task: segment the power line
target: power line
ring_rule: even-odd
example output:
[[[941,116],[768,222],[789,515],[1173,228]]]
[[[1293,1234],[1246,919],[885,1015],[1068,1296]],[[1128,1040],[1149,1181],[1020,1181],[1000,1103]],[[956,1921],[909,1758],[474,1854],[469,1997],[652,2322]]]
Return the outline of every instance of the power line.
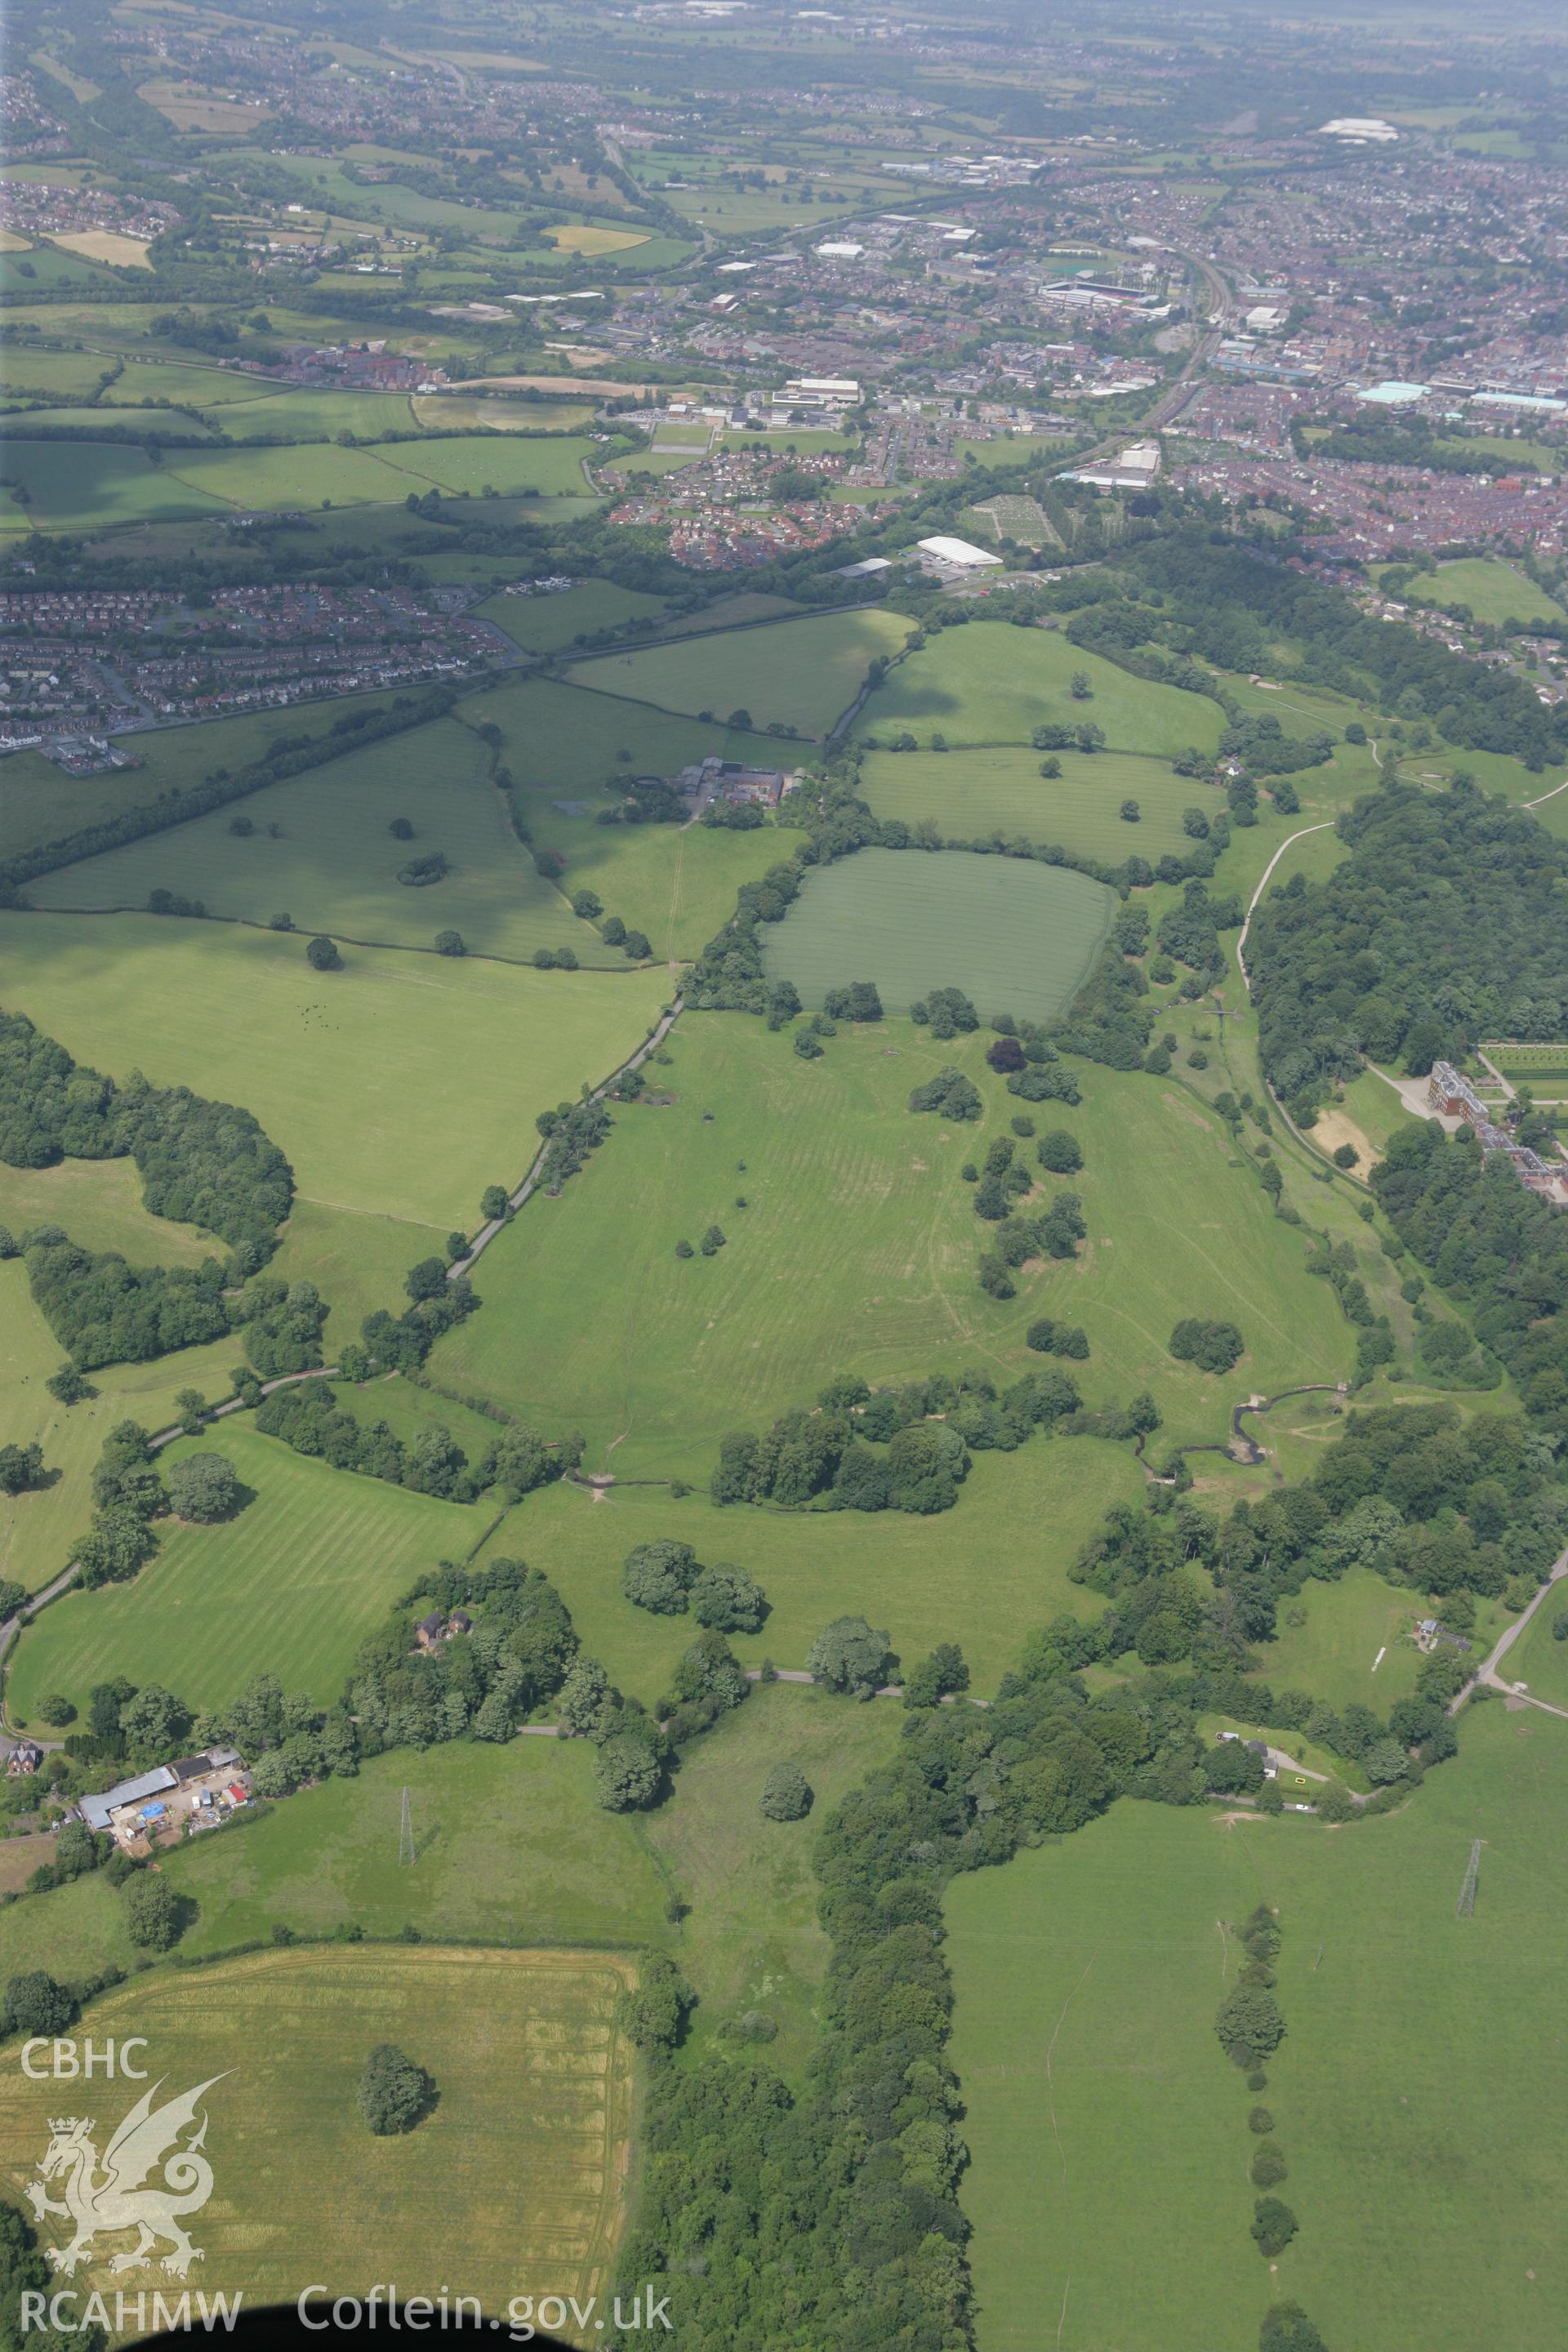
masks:
[[[1457,1906],[1457,1916],[1462,1916],[1473,1915],[1482,1842],[1477,1838],[1473,1843],[1463,1883]]]
[[[416,1859],[409,1790],[405,1786],[402,1791],[402,1799],[398,1860],[400,1865],[413,1865]]]

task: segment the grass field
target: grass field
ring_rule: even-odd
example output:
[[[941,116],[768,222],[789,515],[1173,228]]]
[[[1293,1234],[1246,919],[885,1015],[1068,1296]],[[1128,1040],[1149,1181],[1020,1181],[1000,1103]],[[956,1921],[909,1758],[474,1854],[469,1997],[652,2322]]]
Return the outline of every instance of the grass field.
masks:
[[[91,1517],[90,1475],[110,1429],[128,1418],[155,1431],[175,1419],[174,1396],[186,1384],[213,1398],[231,1393],[230,1370],[243,1360],[240,1341],[233,1338],[144,1364],[111,1368],[93,1373],[97,1397],[68,1409],[49,1396],[44,1384],[63,1362],[63,1351],[33,1301],[20,1259],[0,1264],[0,1424],[6,1443],[42,1444],[47,1470],[59,1475],[50,1486],[13,1498],[0,1496],[0,1575],[37,1591],[67,1566]],[[190,1230],[150,1219],[164,1245],[132,1251],[138,1263],[186,1262],[191,1247]],[[97,1216],[82,1215],[80,1224],[109,1235],[116,1220],[101,1198]],[[127,1241],[133,1213],[121,1196],[118,1223]],[[79,1209],[84,1189],[73,1186],[68,1197]],[[94,1172],[107,1178],[112,1163],[100,1163]]]
[[[206,2148],[216,2184],[197,2226],[200,2286],[260,2304],[291,2301],[323,2276],[345,2294],[395,2277],[399,2295],[468,2293],[499,2314],[521,2288],[582,2297],[608,2291],[630,2158],[633,2107],[632,2054],[613,2028],[613,2000],[634,1972],[626,1959],[585,1952],[381,1948],[254,1953],[186,1978],[164,1971],[111,1993],[89,2012],[96,2034],[145,2036],[153,2066],[176,2090],[208,2082]],[[393,2041],[434,2077],[439,2101],[415,2132],[377,2139],[360,2120],[353,2092],[372,2047]],[[6,2190],[16,2196],[47,2144],[58,2091],[15,2071],[0,2095]],[[126,2242],[116,2232],[79,2278],[113,2289],[108,2257]],[[129,2086],[112,2099],[114,2117],[132,2105]],[[326,2181],[353,2192],[322,2197]]]
[[[592,1748],[524,1736],[502,1747],[466,1741],[369,1759],[354,1778],[332,1780],[300,1792],[240,1833],[189,1841],[166,1865],[174,1883],[199,1904],[201,1915],[184,1948],[205,1954],[267,1935],[277,1919],[303,1935],[321,1935],[355,1922],[372,1936],[392,1936],[410,1923],[426,1935],[519,1944],[660,1943],[669,1938],[664,1886],[632,1820],[604,1811],[592,1794]],[[410,1867],[397,1863],[402,1790],[409,1791],[417,1861]]]
[[[770,826],[749,832],[674,824],[600,825],[595,815],[624,799],[624,788],[610,789],[608,779],[629,772],[670,776],[709,754],[744,761],[777,761],[778,744],[535,677],[508,686],[467,706],[475,723],[491,719],[504,730],[501,758],[517,780],[513,798],[519,818],[540,847],[556,851],[566,861],[563,889],[593,888],[607,909],[647,935],[658,956],[690,960],[731,917],[741,883],[759,877],[788,847]]]
[[[481,394],[446,393],[433,395],[411,395],[411,403],[416,421],[424,425],[448,431],[575,432],[592,421],[593,404],[566,401],[556,402],[515,400]]]
[[[0,506],[0,532],[34,530],[79,531],[162,517],[189,517],[223,511],[226,501],[163,465],[153,465],[140,447],[9,439],[2,461],[6,482],[25,488],[30,501],[23,507],[12,494]],[[201,452],[180,453],[184,464],[202,463]]]
[[[1024,1275],[1015,1300],[996,1303],[981,1292],[973,1271],[986,1234],[957,1169],[1005,1127],[1016,1104],[984,1065],[984,1034],[945,1045],[902,1021],[840,1034],[809,1066],[759,1023],[692,1013],[674,1031],[658,1084],[678,1099],[618,1113],[616,1134],[558,1200],[536,1204],[548,1235],[521,1221],[483,1260],[484,1310],[437,1347],[431,1370],[460,1393],[483,1392],[542,1425],[578,1425],[588,1436],[587,1467],[705,1483],[724,1430],[763,1426],[786,1407],[806,1403],[838,1369],[884,1382],[979,1361],[1002,1383],[1038,1362],[1022,1346],[1027,1324],[1044,1313],[1086,1326],[1093,1355],[1073,1373],[1091,1402],[1151,1388],[1166,1417],[1158,1444],[1220,1439],[1233,1399],[1343,1376],[1353,1349],[1332,1290],[1305,1274],[1303,1243],[1276,1218],[1216,1119],[1184,1088],[1079,1064],[1080,1108],[1040,1107],[1039,1120],[1077,1133],[1087,1166],[1073,1181],[1091,1234],[1075,1260]],[[1248,1350],[1228,1381],[1175,1364],[1165,1349],[1173,1322],[1188,1314],[1226,1316],[1240,1327]],[[962,1129],[907,1111],[910,1089],[951,1062],[980,1083],[989,1116]],[[730,1242],[713,1259],[676,1260],[673,1246],[717,1220]]]
[[[900,732],[912,732],[923,747],[940,731],[951,744],[1027,744],[1035,726],[1099,724],[1111,750],[1173,756],[1189,746],[1216,747],[1224,714],[1215,701],[1134,677],[1096,656],[1082,652],[1059,633],[981,621],[942,632],[892,669],[861,710],[854,732],[885,741]],[[1068,692],[1071,676],[1079,670],[1089,676],[1091,698],[1075,702]]]
[[[861,793],[879,817],[901,819],[911,825],[930,817],[946,837],[974,839],[998,833],[1037,843],[1059,843],[1072,852],[1114,865],[1134,852],[1152,863],[1167,852],[1180,855],[1190,845],[1180,823],[1183,810],[1196,803],[1218,808],[1217,797],[1192,780],[1175,777],[1164,761],[1119,752],[1058,754],[1060,779],[1040,778],[1041,755],[1030,750],[990,750],[952,753],[870,754],[861,772]],[[1119,816],[1121,803],[1131,796],[1142,812],[1136,825]]]
[[[237,1421],[166,1449],[166,1462],[203,1449],[223,1453],[254,1496],[230,1523],[167,1530],[156,1559],[129,1584],[64,1595],[16,1643],[6,1688],[10,1710],[17,1721],[36,1720],[39,1696],[61,1689],[82,1709],[92,1685],[120,1674],[172,1687],[193,1709],[223,1706],[259,1673],[270,1673],[322,1706],[336,1700],[360,1643],[422,1571],[442,1558],[463,1558],[486,1532],[485,1508],[444,1502],[312,1461]]]
[[[1497,624],[1510,620],[1526,622],[1538,618],[1562,620],[1563,608],[1517,566],[1500,558],[1468,558],[1435,565],[1430,572],[1417,572],[1408,584],[1410,598],[1447,607],[1466,604],[1478,621]]]
[[[478,611],[527,651],[552,654],[579,637],[639,619],[657,621],[666,609],[664,598],[618,587],[606,580],[590,579],[559,593],[523,597],[500,594],[491,598]]]
[[[278,713],[261,713],[147,731],[124,740],[122,746],[141,765],[72,778],[37,751],[14,753],[0,762],[0,856],[47,844],[129,808],[150,803],[168,790],[191,786],[220,764],[235,772],[258,759],[280,730]],[[319,708],[300,713],[300,733],[324,734],[333,712]],[[380,695],[354,699],[342,709],[381,709],[392,698]]]
[[[18,336],[13,339],[0,356],[0,384],[8,394],[58,394],[88,395],[93,392],[111,362],[104,352],[90,351],[58,351],[36,348],[30,341]]]
[[[232,833],[236,812],[226,808],[50,874],[31,887],[33,903],[47,908],[142,908],[158,886],[201,898],[211,913],[261,925],[286,909],[300,932],[326,930],[347,940],[429,949],[438,929],[456,928],[471,953],[524,961],[540,948],[571,947],[583,964],[624,967],[625,958],[574,916],[563,895],[540,875],[512,829],[504,797],[489,781],[490,755],[472,731],[449,718],[360,750],[252,797],[241,812],[255,830],[243,837]],[[436,850],[447,855],[452,870],[437,885],[408,887],[395,878],[401,866]],[[395,839],[388,825],[400,817],[415,825],[412,841]]]
[[[767,931],[764,952],[768,975],[793,981],[806,1006],[820,1006],[826,991],[857,979],[874,979],[889,1009],[903,1012],[934,985],[958,985],[973,999],[984,1018],[1003,1010],[1037,1021],[1064,1011],[1108,935],[1117,905],[1107,888],[1068,868],[975,855],[868,849],[808,877],[784,922]]]
[[[667,971],[548,972],[479,961],[349,948],[342,971],[320,975],[306,962],[303,940],[228,926],[133,915],[90,916],[0,914],[0,957],[13,974],[6,999],[84,1061],[123,1080],[138,1066],[157,1084],[177,1084],[248,1108],[292,1160],[300,1191],[312,1202],[439,1227],[472,1224],[484,1184],[520,1177],[536,1150],[535,1116],[616,1067],[652,1024],[669,982]]]
[[[872,608],[759,627],[728,640],[717,662],[712,646],[703,639],[603,657],[574,666],[567,674],[572,682],[674,712],[748,710],[757,725],[791,724],[805,736],[823,736],[853,701],[872,658],[900,651],[911,626],[903,617]]]
[[[704,1491],[674,1498],[661,1486],[617,1486],[597,1503],[581,1487],[557,1484],[527,1499],[495,1535],[489,1548],[542,1565],[566,1599],[585,1647],[650,1706],[666,1692],[678,1660],[698,1630],[689,1617],[658,1618],[629,1605],[619,1590],[620,1565],[634,1545],[666,1537],[690,1543],[704,1562],[728,1559],[748,1569],[767,1593],[771,1611],[758,1634],[727,1637],[746,1664],[802,1667],[816,1635],[850,1605],[889,1631],[895,1652],[912,1664],[945,1638],[961,1639],[979,1691],[989,1692],[1016,1662],[1023,1632],[1062,1612],[1095,1614],[1101,1603],[1066,1577],[1072,1557],[1113,1500],[1135,1501],[1143,1483],[1129,1450],[1099,1440],[1064,1438],[977,1459],[956,1510],[930,1518],[892,1512],[793,1514],[712,1505]],[[963,1593],[963,1620],[955,1633],[954,1588]],[[944,1362],[971,1361],[973,1356],[948,1351]],[[608,1457],[619,1470],[626,1450]],[[745,1422],[745,1403],[731,1418]]]
[[[1339,1711],[1353,1702],[1384,1714],[1396,1700],[1412,1695],[1421,1658],[1411,1637],[1416,1618],[1426,1613],[1428,1604],[1420,1595],[1397,1589],[1368,1570],[1352,1569],[1336,1582],[1309,1581],[1300,1593],[1280,1606],[1279,1637],[1266,1647],[1263,1673],[1273,1689],[1305,1690]],[[1292,1613],[1305,1614],[1305,1624],[1293,1628],[1289,1622]]]
[[[1560,2339],[1568,2264],[1558,2223],[1568,2172],[1558,2120],[1568,2087],[1568,2045],[1552,2026],[1521,2032],[1521,2019],[1553,2016],[1568,1894],[1542,1857],[1556,1849],[1568,1780],[1568,1726],[1494,1701],[1461,1724],[1462,1754],[1430,1776],[1416,1801],[1387,1820],[1335,1831],[1296,1819],[1225,1826],[1216,1811],[1122,1805],[1083,1832],[993,1872],[956,1879],[947,1906],[958,2000],[953,2045],[973,2163],[962,2193],[972,2217],[981,2352],[1030,2352],[1058,2327],[1063,2352],[1198,2352],[1248,2344],[1271,2294],[1300,2299],[1330,2344],[1375,2344],[1381,2352],[1472,2352],[1477,2309],[1516,2352],[1549,2352]],[[1302,2225],[1272,2278],[1250,2244],[1248,2093],[1220,2051],[1211,2021],[1238,1958],[1225,1929],[1262,1900],[1279,1906],[1286,1936],[1276,1993],[1289,2027],[1265,2093],[1290,2171],[1282,2191]],[[1454,1916],[1472,1838],[1485,1840],[1474,1916]],[[1121,2225],[1135,2182],[1139,2228]]]
[[[225,1255],[227,1245],[198,1228],[155,1216],[142,1206],[141,1178],[133,1161],[128,1157],[92,1161],[66,1160],[52,1167],[27,1171],[0,1161],[0,1221],[18,1238],[31,1227],[53,1223],[65,1226],[73,1238],[92,1250],[116,1252],[137,1263],[195,1265],[207,1255]]]
[[[567,862],[563,886],[570,892],[587,886],[597,893],[605,908],[647,936],[656,957],[691,961],[731,918],[741,884],[756,879],[788,852],[790,845],[772,825],[746,832],[696,825],[600,826],[591,815],[569,815],[539,795],[519,796],[526,821],[538,845],[557,851]]]
[[[1520,1642],[1506,1655],[1500,1671],[1510,1681],[1523,1683],[1530,1693],[1552,1706],[1568,1708],[1568,1639],[1558,1639],[1554,1628],[1568,1612],[1568,1598],[1559,1584],[1542,1604]],[[1478,1643],[1478,1653],[1485,1655],[1485,1645]]]
[[[410,1265],[425,1255],[445,1255],[449,1225],[420,1223],[388,1213],[336,1208],[298,1194],[269,1271],[284,1281],[312,1281],[330,1306],[322,1340],[330,1361],[345,1343],[358,1339],[364,1317],[399,1298]],[[462,1220],[464,1231],[476,1230],[479,1221],[477,1199]]]
[[[674,1801],[651,1819],[647,1833],[691,1907],[677,1958],[700,1997],[688,2048],[693,2063],[736,2044],[716,2038],[716,2029],[752,2009],[773,2017],[780,2032],[766,2053],[767,2063],[799,2079],[815,2040],[815,2013],[830,1947],[816,1916],[818,1889],[810,1861],[821,1822],[833,1806],[897,1752],[902,1711],[887,1704],[861,1706],[796,1685],[755,1686],[748,1701],[684,1757]],[[803,1769],[815,1795],[812,1812],[798,1822],[774,1822],[760,1815],[761,1792],[771,1768],[785,1759]]]

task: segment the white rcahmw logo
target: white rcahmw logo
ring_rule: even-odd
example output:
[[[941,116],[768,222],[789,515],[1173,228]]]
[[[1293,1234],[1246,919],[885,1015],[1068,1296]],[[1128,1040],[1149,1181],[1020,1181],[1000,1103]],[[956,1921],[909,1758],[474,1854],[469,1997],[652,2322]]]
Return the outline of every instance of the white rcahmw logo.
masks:
[[[47,2248],[48,2264],[68,2276],[89,2258],[98,2236],[135,2230],[138,2243],[109,2261],[111,2273],[152,2265],[157,2245],[166,2242],[172,2250],[160,2263],[164,2272],[182,2279],[204,2251],[193,2245],[183,2223],[205,2206],[213,2191],[214,2173],[204,2150],[207,2124],[205,2113],[190,2138],[179,2146],[180,2136],[195,2122],[202,2100],[223,2074],[153,2108],[162,2079],[144,2093],[114,2130],[100,2158],[94,2139],[95,2119],[71,2116],[50,2118],[51,2138],[26,2194],[37,2221],[58,2215],[74,2225],[74,2235],[65,2249]],[[48,2196],[50,2182],[61,2182],[63,2202]]]

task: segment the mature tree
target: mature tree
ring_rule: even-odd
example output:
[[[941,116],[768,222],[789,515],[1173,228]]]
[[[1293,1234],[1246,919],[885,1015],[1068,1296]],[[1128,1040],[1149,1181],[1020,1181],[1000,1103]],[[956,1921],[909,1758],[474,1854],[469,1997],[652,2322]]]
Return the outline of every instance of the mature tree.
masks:
[[[985,1060],[993,1070],[1003,1075],[1018,1071],[1025,1067],[1026,1058],[1023,1045],[1016,1037],[1003,1035],[995,1038],[986,1051]]]
[[[467,954],[466,943],[460,932],[455,929],[447,928],[437,932],[435,936],[434,946],[437,952],[446,957],[461,957]]]
[[[610,1686],[607,1673],[598,1661],[580,1652],[568,1670],[557,1699],[558,1720],[577,1735],[591,1734],[596,1727],[609,1698]]]
[[[148,1684],[121,1704],[119,1717],[120,1728],[131,1747],[138,1751],[168,1753],[186,1738],[192,1722],[185,1704],[161,1685]]]
[[[598,1747],[595,1761],[595,1797],[602,1808],[620,1811],[644,1808],[653,1801],[662,1783],[663,1765],[661,1757],[647,1737],[636,1731],[615,1732]]]
[[[812,1644],[805,1664],[815,1678],[834,1691],[852,1693],[858,1697],[868,1697],[883,1684],[889,1663],[889,1637],[886,1631],[874,1630],[863,1617],[846,1615],[832,1622]]]
[[[132,1943],[148,1951],[164,1951],[172,1948],[183,1932],[193,1907],[181,1899],[165,1878],[140,1871],[126,1888],[125,1907],[127,1931]]]
[[[1086,700],[1092,698],[1093,688],[1089,674],[1080,668],[1071,674],[1069,684],[1069,693],[1074,700]]]
[[[615,2009],[616,2023],[638,2049],[653,2056],[667,2053],[677,2042],[686,2015],[696,1997],[672,1961],[661,1954],[651,1954],[642,1960],[637,1983],[617,1995]]]
[[[760,1802],[761,1811],[765,1818],[779,1822],[793,1821],[804,1817],[812,1806],[814,1792],[803,1771],[792,1761],[781,1761],[771,1769],[764,1784]]]
[[[44,1460],[41,1447],[37,1444],[23,1445],[9,1444],[0,1446],[0,1492],[15,1496],[41,1485],[44,1478]]]
[[[762,1589],[746,1570],[728,1562],[717,1562],[700,1569],[689,1589],[689,1609],[700,1624],[723,1632],[739,1631],[752,1634],[760,1629],[768,1606]]]
[[[1079,1171],[1084,1165],[1081,1149],[1075,1136],[1067,1130],[1051,1129],[1041,1136],[1037,1147],[1037,1156],[1041,1166],[1053,1173],[1068,1174]]]
[[[1215,2033],[1231,2056],[1251,2061],[1257,2057],[1268,2055],[1277,2048],[1285,2032],[1284,2021],[1271,1994],[1262,1987],[1238,1984],[1221,2005],[1215,2021]]]
[[[1289,2302],[1272,2305],[1265,2315],[1260,2326],[1259,2352],[1327,2352],[1323,2338],[1300,2305]]]
[[[1253,2185],[1261,2189],[1272,2189],[1287,2178],[1288,2168],[1283,2156],[1277,2144],[1270,2139],[1263,2139],[1254,2153],[1249,2168],[1250,2179]]]
[[[386,2042],[373,2048],[356,2089],[356,2104],[368,2128],[377,2137],[389,2137],[411,2131],[430,2111],[435,2103],[436,2086],[430,2075],[396,2045]]]
[[[1255,2209],[1255,2218],[1250,2232],[1258,2245],[1260,2254],[1271,2261],[1288,2246],[1298,2232],[1299,2223],[1291,2209],[1281,2200],[1272,2196],[1265,2196],[1258,2200]]]
[[[411,821],[405,817],[396,817],[390,821],[388,830],[392,836],[400,841],[407,841],[415,838],[415,828]]]
[[[307,959],[314,970],[324,972],[340,969],[342,961],[338,947],[329,935],[317,935],[310,940],[307,948]]]
[[[181,1519],[209,1524],[227,1517],[235,1509],[241,1492],[240,1482],[230,1460],[216,1452],[201,1452],[172,1464],[165,1479],[171,1508]]]
[[[1121,801],[1118,814],[1122,821],[1132,824],[1141,822],[1141,807],[1137,799],[1130,797]]]
[[[37,1702],[38,1714],[46,1723],[57,1727],[65,1727],[76,1719],[78,1709],[68,1697],[58,1692],[45,1694]]]
[[[510,1195],[505,1186],[492,1183],[484,1189],[479,1206],[481,1220],[487,1223],[502,1221],[508,1214],[510,1204]]]
[[[0,2032],[6,2036],[54,2036],[64,2032],[78,2016],[77,1995],[47,1974],[40,1970],[27,1972],[9,1979],[0,2011]]]
[[[1168,1345],[1171,1355],[1179,1360],[1194,1362],[1203,1371],[1217,1374],[1230,1371],[1244,1351],[1245,1343],[1238,1328],[1233,1323],[1186,1318],[1175,1324]]]
[[[907,1708],[934,1707],[944,1696],[964,1691],[969,1687],[970,1673],[959,1646],[950,1643],[942,1643],[904,1676],[904,1703]]]
[[[691,1588],[700,1570],[691,1546],[669,1539],[657,1539],[636,1548],[626,1556],[622,1573],[622,1592],[636,1605],[657,1614],[685,1613],[689,1606]]]

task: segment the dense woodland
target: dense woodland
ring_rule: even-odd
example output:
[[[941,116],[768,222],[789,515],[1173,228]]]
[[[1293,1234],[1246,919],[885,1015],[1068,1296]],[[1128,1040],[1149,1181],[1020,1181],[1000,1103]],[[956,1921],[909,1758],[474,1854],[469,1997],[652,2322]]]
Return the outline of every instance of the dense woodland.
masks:
[[[1553,839],[1528,813],[1464,784],[1439,795],[1395,783],[1360,800],[1338,822],[1352,853],[1321,883],[1298,876],[1263,900],[1247,949],[1265,1071],[1277,1092],[1292,1107],[1307,1111],[1361,1068],[1363,1054],[1425,1073],[1438,1056],[1462,1060],[1472,1044],[1486,1037],[1554,1038],[1568,1017],[1563,943],[1568,914],[1568,846]]]

